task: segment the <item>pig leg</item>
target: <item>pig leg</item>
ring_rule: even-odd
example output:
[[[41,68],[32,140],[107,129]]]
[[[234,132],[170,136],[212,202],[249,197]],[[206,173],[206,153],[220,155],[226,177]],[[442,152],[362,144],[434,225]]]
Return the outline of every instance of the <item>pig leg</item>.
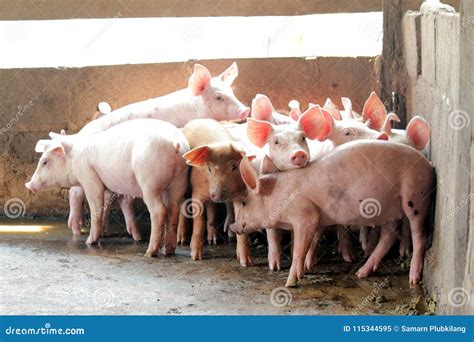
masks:
[[[104,207],[102,218],[102,227],[103,231],[101,233],[101,237],[109,235],[109,223],[110,215],[114,198],[114,194],[110,191],[106,190],[104,194],[104,204],[103,209]]]
[[[318,215],[316,220],[305,220],[303,223],[300,217],[292,223],[294,228],[294,240],[292,262],[288,278],[285,287],[293,287],[297,285],[297,282],[303,278],[305,269],[305,258],[307,258],[308,252],[317,230],[317,225],[319,221]]]
[[[163,202],[161,197],[161,193],[157,191],[151,191],[147,190],[149,191],[144,191],[143,199],[150,213],[151,223],[151,231],[149,245],[147,250],[144,256],[151,257],[155,256],[158,254],[160,247],[160,243],[163,235],[166,216],[166,208]]]
[[[410,284],[418,284],[421,280],[426,240],[426,232],[424,228],[424,224],[428,213],[428,204],[423,203],[423,199],[417,200],[416,196],[410,196],[414,204],[413,208],[408,206],[407,201],[403,201],[403,209],[405,214],[409,220],[411,229],[413,248],[413,253],[410,266],[409,280]]]
[[[251,255],[250,246],[248,238],[249,237],[245,234],[240,234],[238,235],[237,236],[237,245],[236,252],[237,258],[241,266],[245,267],[249,267],[253,265],[253,261]]]
[[[203,243],[205,231],[206,223],[204,212],[204,210],[199,210],[199,212],[193,213],[193,228],[190,246],[191,252],[191,258],[194,260],[202,260],[202,255]],[[204,199],[199,199],[193,196],[193,198],[199,203],[204,203],[204,205],[213,205],[212,202],[206,203],[207,201]]]
[[[68,221],[68,227],[72,230],[73,234],[81,234],[81,228],[85,222],[84,217],[83,209],[83,205],[85,198],[85,194],[83,188],[79,186],[75,186],[70,189],[69,194],[70,211]]]
[[[282,258],[281,243],[282,235],[283,231],[280,229],[266,229],[268,245],[268,261],[270,270],[275,271],[281,271],[281,256]]]
[[[381,232],[381,228],[379,226],[375,226],[370,229],[368,242],[367,247],[364,254],[364,257],[369,257],[372,253],[376,247],[379,241]]]
[[[305,270],[308,270],[315,265],[316,265],[317,261],[317,247],[320,240],[325,230],[321,229],[317,229],[311,241],[309,249],[305,259]]]
[[[125,219],[127,231],[132,237],[136,241],[141,241],[142,237],[141,238],[141,233],[137,223],[135,214],[134,205],[134,198],[127,196],[121,196],[119,199],[119,204],[123,213]]]
[[[393,221],[385,224],[381,229],[380,234],[380,238],[373,252],[370,256],[364,265],[360,268],[356,274],[360,278],[366,277],[377,269],[385,255],[386,255],[396,240],[396,233],[397,221]]]
[[[408,257],[410,251],[411,243],[411,237],[410,228],[407,222],[403,222],[401,230],[401,236],[400,240],[399,253],[401,257]]]
[[[186,218],[182,213],[180,210],[179,217],[177,231],[177,244],[181,246],[184,246],[187,241],[186,240],[187,233]]]
[[[216,208],[215,204],[211,203],[213,204],[211,205],[208,204],[206,209],[207,219],[207,240],[209,245],[213,245],[211,244],[217,245],[217,240],[215,224],[215,214]]]
[[[176,249],[177,243],[177,227],[180,214],[180,205],[183,200],[186,190],[188,181],[187,174],[176,177],[168,191],[169,196],[168,207],[168,211],[164,249],[165,255],[170,255],[174,254]]]
[[[338,237],[339,241],[339,245],[338,247],[339,251],[342,255],[345,262],[353,262],[354,258],[352,247],[351,234],[350,228],[338,224],[337,229]]]
[[[234,203],[230,201],[226,201],[226,216],[224,224],[224,233],[226,233],[227,232],[229,240],[233,239],[235,236],[234,232],[230,229],[230,225],[235,221],[235,212],[233,204]]]
[[[360,228],[359,238],[359,242],[360,240],[362,250],[364,251],[367,249],[368,239],[369,239],[370,227],[365,226]]]
[[[102,223],[104,196],[104,187],[97,175],[89,171],[88,175],[89,175],[88,179],[80,183],[84,186],[83,187],[89,205],[91,213],[91,227],[90,231],[86,244],[91,244],[96,243],[99,239],[100,235],[102,231]]]

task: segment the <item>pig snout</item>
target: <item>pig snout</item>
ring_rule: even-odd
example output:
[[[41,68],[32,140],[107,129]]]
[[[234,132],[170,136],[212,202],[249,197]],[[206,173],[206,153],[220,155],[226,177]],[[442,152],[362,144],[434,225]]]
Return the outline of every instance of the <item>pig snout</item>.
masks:
[[[308,160],[308,155],[305,151],[301,150],[298,150],[291,153],[290,158],[291,162],[294,166],[301,167],[305,166]]]
[[[389,137],[387,133],[383,132],[376,134],[375,139],[380,140],[387,140],[385,141],[389,140]]]
[[[224,202],[228,200],[229,191],[224,187],[220,187],[222,188],[217,188],[212,191],[211,190],[210,196],[212,201],[215,202]]]
[[[26,183],[25,182],[25,187],[29,190],[35,193],[36,191],[37,193],[37,190],[33,183],[31,181]]]
[[[244,233],[246,224],[244,223],[241,224],[236,222],[230,225],[230,229],[235,233],[238,234],[242,234]]]
[[[250,108],[248,107],[243,107],[243,108],[239,115],[239,119],[243,120],[247,118],[249,116],[250,112]]]

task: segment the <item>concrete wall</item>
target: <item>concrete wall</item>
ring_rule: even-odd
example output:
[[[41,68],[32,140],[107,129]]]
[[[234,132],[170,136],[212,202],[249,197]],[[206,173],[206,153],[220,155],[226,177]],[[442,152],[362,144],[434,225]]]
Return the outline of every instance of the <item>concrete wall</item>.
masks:
[[[102,101],[107,101],[115,108],[131,103],[168,93],[187,86],[187,81],[195,62],[147,65],[134,65],[57,69],[48,68],[38,69],[0,69],[0,208],[8,199],[19,198],[26,204],[26,215],[63,215],[67,213],[67,191],[52,191],[34,195],[26,191],[24,184],[34,171],[39,156],[33,150],[38,139],[47,137],[48,132],[63,129],[70,133],[76,132],[96,114],[96,105]],[[274,102],[275,108],[287,109],[287,102],[297,97],[305,108],[309,102],[323,103],[328,95],[338,103],[341,96],[349,96],[353,101],[355,110],[360,111],[367,96],[375,86],[374,59],[366,58],[318,58],[312,60],[285,58],[281,59],[249,59],[237,61],[240,73],[234,85],[236,95],[249,106],[256,93],[264,93]],[[232,63],[227,60],[199,61],[208,67],[212,74],[217,75]]]
[[[429,291],[438,301],[437,312],[445,314],[474,312],[474,296],[472,284],[472,250],[474,239],[473,226],[468,223],[470,201],[473,197],[472,184],[470,177],[472,169],[469,153],[472,148],[472,102],[469,106],[461,94],[470,94],[471,100],[473,95],[472,72],[472,30],[474,22],[467,22],[464,16],[460,20],[460,14],[446,8],[422,6],[420,12],[409,12],[405,15],[403,24],[405,48],[404,52],[409,80],[409,91],[407,98],[409,116],[421,115],[429,121],[432,129],[429,155],[437,174],[437,187],[434,231],[431,236],[433,243],[427,254],[425,265],[424,281]],[[470,46],[471,51],[462,58],[460,54],[462,46]],[[466,29],[471,33],[471,40],[466,38]],[[472,1],[470,10],[472,16]],[[469,65],[469,69],[464,68]]]
[[[253,16],[276,15],[299,15],[315,13],[342,13],[382,11],[382,0],[366,0],[362,1],[346,0],[331,1],[323,0],[300,1],[288,0],[242,0],[238,1],[224,0],[197,1],[193,0],[125,0],[121,1],[113,0],[80,1],[75,0],[0,0],[0,20],[31,20],[54,19],[87,18],[138,17],[165,17],[226,16]],[[406,9],[418,9],[422,0],[406,0]],[[459,6],[459,0],[448,0],[444,2],[454,6]]]

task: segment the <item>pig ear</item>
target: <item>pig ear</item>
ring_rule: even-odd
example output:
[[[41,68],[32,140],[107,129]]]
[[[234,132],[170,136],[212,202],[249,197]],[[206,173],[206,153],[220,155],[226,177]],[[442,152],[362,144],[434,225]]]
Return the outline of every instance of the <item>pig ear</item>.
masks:
[[[416,116],[411,119],[406,128],[408,137],[413,146],[419,150],[423,150],[429,142],[430,138],[430,128],[428,122],[420,116]]]
[[[391,133],[391,121],[400,122],[400,120],[398,116],[394,113],[389,113],[386,118],[381,129],[381,131],[387,133],[389,136]]]
[[[205,145],[204,145],[193,149],[185,153],[183,156],[186,160],[186,163],[191,166],[198,167],[203,166],[206,161],[207,161],[209,154],[209,147]]]
[[[334,122],[334,120],[330,113],[326,110],[319,107],[319,105],[311,107],[305,112],[301,115],[298,121],[299,128],[303,131],[307,138],[314,140],[324,141],[328,136],[332,130]]]
[[[260,168],[260,174],[268,174],[273,173],[279,171],[271,159],[266,153],[264,157],[261,161]]]
[[[353,111],[352,110],[352,103],[350,99],[346,97],[341,97],[341,101],[343,105],[344,109],[344,116],[348,119],[354,119],[355,117],[355,115]]]
[[[241,162],[239,167],[242,178],[248,189],[254,191],[258,193],[259,189],[260,183],[258,175],[256,171],[251,164],[249,159],[247,158],[243,158]]]
[[[62,129],[60,134],[52,132],[49,133],[49,137],[53,140],[59,140],[63,139],[66,135],[64,129],[63,131]]]
[[[301,115],[301,110],[300,112],[299,108],[295,108],[291,109],[289,113],[289,117],[293,119],[294,121],[298,121],[299,116]]]
[[[267,142],[269,138],[271,133],[273,132],[273,128],[272,124],[266,121],[262,121],[249,118],[247,121],[248,126],[247,127],[247,135],[250,141],[255,145],[261,149]]]
[[[51,143],[51,140],[47,140],[43,139],[38,141],[35,147],[35,152],[40,153],[45,153],[48,147]]]
[[[367,100],[364,105],[362,114],[364,122],[366,122],[370,128],[374,129],[379,131],[381,129],[387,115],[387,112],[385,106],[375,92],[372,92]]]
[[[291,118],[295,121],[297,121],[300,115],[301,115],[300,104],[298,101],[293,99],[288,103],[289,109],[290,107],[289,117]]]
[[[223,73],[218,76],[222,82],[229,86],[231,86],[233,82],[238,75],[238,68],[236,63],[234,61],[231,66],[226,69]]]
[[[323,107],[325,109],[332,115],[335,120],[342,120],[342,117],[340,112],[336,105],[332,102],[330,98],[327,98],[327,99]]]
[[[64,156],[66,152],[65,148],[61,142],[57,140],[52,140],[50,144],[47,147],[45,151],[46,152],[51,152],[55,154],[60,156]]]
[[[194,71],[189,80],[188,85],[193,95],[198,96],[206,89],[210,83],[211,79],[211,75],[207,68],[199,64],[194,64]]]
[[[268,97],[262,94],[257,94],[253,100],[252,103],[251,117],[257,120],[266,121],[272,121],[272,116],[274,109],[272,104]]]

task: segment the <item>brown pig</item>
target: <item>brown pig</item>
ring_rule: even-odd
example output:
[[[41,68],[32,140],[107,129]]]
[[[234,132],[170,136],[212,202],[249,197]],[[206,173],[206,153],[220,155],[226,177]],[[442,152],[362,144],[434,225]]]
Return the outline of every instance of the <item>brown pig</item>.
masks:
[[[293,260],[286,286],[295,286],[298,280],[304,276],[305,260],[312,257],[308,252],[312,241],[316,240],[326,227],[338,224],[346,226],[355,225],[365,226],[390,224],[406,216],[410,222],[414,249],[409,278],[410,283],[418,283],[421,278],[426,237],[425,222],[431,202],[431,193],[434,186],[433,170],[428,160],[418,151],[402,144],[373,140],[362,140],[348,143],[337,147],[325,158],[317,159],[304,168],[259,177],[247,158],[244,158],[240,166],[240,171],[248,190],[240,202],[236,202],[236,221],[230,228],[239,234],[250,232],[261,227],[294,230]],[[375,202],[377,206],[375,216],[366,206],[367,202]]]
[[[219,122],[209,119],[198,119],[190,122],[182,130],[189,142],[191,150],[184,155],[187,164],[192,166],[191,175],[192,196],[191,200],[193,208],[197,210],[193,213],[193,229],[190,247],[192,260],[202,260],[202,251],[207,218],[208,242],[216,243],[216,233],[214,223],[216,206],[214,202],[226,202],[228,210],[228,215],[233,216],[233,207],[231,201],[236,195],[240,195],[246,189],[239,172],[239,165],[245,154],[223,126]],[[252,262],[248,241],[246,235],[237,237],[237,256],[242,266],[250,266]],[[226,224],[230,224],[234,217],[226,219]]]

